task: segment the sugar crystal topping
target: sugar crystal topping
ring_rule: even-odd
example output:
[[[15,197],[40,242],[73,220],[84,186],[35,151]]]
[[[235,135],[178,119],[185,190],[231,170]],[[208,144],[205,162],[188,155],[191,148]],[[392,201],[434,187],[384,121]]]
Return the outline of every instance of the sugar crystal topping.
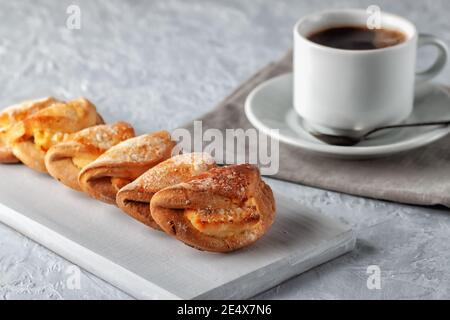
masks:
[[[154,134],[148,134],[144,135],[124,141],[111,148],[98,159],[105,160],[111,160],[123,162],[141,162],[150,161],[161,157],[172,148],[172,144],[170,140],[170,136],[167,134],[156,133]]]
[[[133,137],[134,133],[133,132],[134,130],[128,125],[124,123],[117,123],[110,125],[99,125],[92,127],[90,127],[80,131],[73,136],[72,140],[79,142],[86,145],[90,145],[103,151],[105,151],[122,141]]]
[[[210,155],[201,153],[194,153],[190,154],[184,154],[175,156],[163,162],[152,168],[139,178],[144,185],[158,189],[183,182],[192,177],[208,170],[214,162],[214,161]]]
[[[246,191],[249,184],[249,180],[247,174],[250,167],[245,165],[237,165],[235,166],[231,166],[219,168],[215,168],[206,173],[194,178],[183,185],[184,187],[200,191],[207,191],[223,195],[224,196],[232,198],[244,199],[246,196]]]

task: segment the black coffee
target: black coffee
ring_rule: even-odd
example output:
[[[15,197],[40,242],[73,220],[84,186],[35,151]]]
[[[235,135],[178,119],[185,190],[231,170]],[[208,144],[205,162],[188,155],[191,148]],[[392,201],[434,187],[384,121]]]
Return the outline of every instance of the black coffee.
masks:
[[[330,28],[316,32],[309,36],[308,39],[318,44],[333,48],[351,50],[370,50],[384,48],[394,46],[403,42],[407,39],[402,32],[390,29],[369,29],[363,26],[343,26],[341,27],[336,27]]]

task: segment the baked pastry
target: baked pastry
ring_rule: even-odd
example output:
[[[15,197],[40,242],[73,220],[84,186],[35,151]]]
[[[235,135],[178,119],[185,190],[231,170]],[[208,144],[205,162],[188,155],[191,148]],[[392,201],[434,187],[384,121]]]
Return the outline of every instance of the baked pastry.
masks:
[[[169,186],[183,182],[203,172],[205,172],[215,166],[214,160],[208,153],[188,153],[186,154],[178,155],[160,163],[147,171],[134,181],[122,188],[117,194],[116,201],[118,206],[125,212],[137,220],[155,229],[161,229],[153,220],[150,213],[150,200],[155,193]]]
[[[97,159],[101,155],[113,146],[119,143],[135,136],[134,130],[131,125],[125,122],[117,122],[110,125],[99,125],[87,128],[73,134],[64,141],[55,145],[48,150],[45,157],[45,162],[46,168],[50,175],[72,189],[81,191],[78,181],[78,176],[81,170],[90,163]]]
[[[86,166],[79,174],[79,184],[82,190],[94,198],[110,204],[116,204],[116,193],[123,187],[133,181],[146,171],[166,159],[170,158],[172,150],[175,146],[175,142],[171,140],[170,134],[165,131],[161,131],[150,134],[147,134],[124,141],[111,148],[94,161]]]
[[[26,101],[22,103],[15,105],[9,107],[0,112],[0,163],[14,163],[21,162],[14,155],[11,147],[9,144],[9,133],[11,128],[15,124],[40,110],[45,108],[54,103],[58,101],[52,97],[48,97],[46,98]]]
[[[80,98],[67,102],[57,102],[53,103],[47,107],[38,111],[12,126],[8,135],[13,154],[26,165],[35,170],[42,172],[47,172],[45,165],[44,158],[47,151],[54,145],[68,138],[71,134],[79,131],[82,129],[103,123],[102,119],[98,114],[94,105],[85,98]]]
[[[216,252],[230,252],[249,245],[264,235],[273,222],[275,211],[275,202],[271,188],[262,181],[259,171],[255,166],[245,164],[214,168],[193,178],[189,181],[166,188],[156,193],[151,200],[151,214],[155,222],[167,233],[188,245],[201,250]]]

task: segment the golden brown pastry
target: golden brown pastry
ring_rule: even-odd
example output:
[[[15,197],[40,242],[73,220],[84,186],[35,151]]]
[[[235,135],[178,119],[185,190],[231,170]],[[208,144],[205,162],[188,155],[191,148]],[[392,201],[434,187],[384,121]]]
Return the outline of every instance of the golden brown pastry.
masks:
[[[151,200],[151,214],[155,222],[167,233],[175,237],[186,244],[201,250],[216,252],[230,252],[249,245],[261,237],[272,224],[275,213],[275,201],[270,187],[263,182],[258,169],[251,165],[234,165],[225,167],[214,168],[193,178],[189,181],[166,188],[156,193]]]
[[[45,165],[44,158],[47,151],[54,145],[68,138],[71,134],[79,131],[82,129],[104,123],[98,114],[94,105],[85,98],[80,98],[67,102],[56,102],[45,108],[38,111],[12,126],[9,133],[9,142],[12,148],[13,154],[26,165],[35,170],[42,172],[47,172]]]
[[[81,191],[78,181],[78,175],[83,168],[98,158],[102,154],[115,145],[119,143],[135,136],[134,130],[131,125],[125,122],[117,122],[110,125],[98,125],[84,129],[70,136],[66,141],[56,144],[47,151],[45,158],[45,165],[50,175],[72,189]]]
[[[14,105],[7,108],[0,112],[0,163],[14,163],[21,162],[13,155],[12,148],[9,143],[9,134],[11,127],[20,121],[24,120],[24,119],[40,110],[45,108],[54,103],[58,101],[55,98],[51,97],[41,99],[26,101],[20,104]]]
[[[134,181],[121,189],[118,193],[116,198],[117,204],[123,211],[139,221],[155,229],[161,229],[153,220],[150,213],[150,200],[155,193],[169,186],[183,182],[193,177],[214,167],[215,165],[214,159],[208,154],[204,153],[189,153],[175,156],[155,166],[147,171]]]
[[[133,181],[146,171],[166,159],[170,158],[172,150],[175,146],[175,142],[171,140],[170,134],[164,130],[150,134],[146,134],[120,143],[107,151],[97,159],[85,167],[79,174],[79,184],[82,190],[94,198],[110,204],[116,204],[116,193],[123,187]]]

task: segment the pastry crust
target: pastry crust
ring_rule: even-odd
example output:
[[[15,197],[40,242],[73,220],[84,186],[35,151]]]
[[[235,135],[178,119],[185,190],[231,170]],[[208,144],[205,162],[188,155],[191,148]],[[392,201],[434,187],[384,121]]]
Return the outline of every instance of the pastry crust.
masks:
[[[107,151],[96,160],[88,165],[80,172],[78,180],[82,190],[92,197],[101,201],[111,204],[116,204],[116,194],[125,185],[133,181],[146,171],[166,159],[170,158],[172,150],[175,146],[175,142],[171,140],[170,134],[166,131],[160,131],[150,134],[146,134],[120,143]]]
[[[117,122],[110,125],[98,125],[84,129],[72,135],[65,141],[57,144],[50,148],[46,154],[45,159],[46,169],[50,175],[67,186],[77,191],[81,191],[78,181],[78,176],[81,170],[89,163],[93,161],[109,149],[119,143],[135,136],[134,130],[131,125],[125,122]]]
[[[0,163],[17,163],[21,161],[13,154],[9,141],[9,133],[11,128],[20,121],[58,101],[52,97],[47,97],[45,98],[26,101],[9,107],[0,112]]]
[[[97,112],[95,106],[85,98],[81,98],[67,102],[56,102],[43,109],[40,110],[19,122],[14,125],[10,130],[9,136],[13,154],[26,165],[35,170],[41,172],[47,172],[44,159],[45,155],[49,148],[56,144],[69,138],[71,134],[77,132],[82,129],[104,123],[101,117]]]
[[[155,229],[160,230],[159,226],[155,223],[150,213],[150,200],[155,193],[169,186],[186,181],[199,174],[207,171],[215,166],[214,160],[209,154],[203,153],[189,153],[175,156],[155,166],[147,171],[134,181],[123,188],[117,193],[116,201],[118,206],[129,215],[139,221]]]
[[[167,233],[188,245],[201,250],[216,252],[229,252],[250,245],[262,236],[272,224],[275,214],[275,201],[270,187],[263,182],[257,168],[251,165],[234,165],[226,167],[214,168],[187,181],[164,189],[156,193],[151,200],[151,214],[155,222]]]

